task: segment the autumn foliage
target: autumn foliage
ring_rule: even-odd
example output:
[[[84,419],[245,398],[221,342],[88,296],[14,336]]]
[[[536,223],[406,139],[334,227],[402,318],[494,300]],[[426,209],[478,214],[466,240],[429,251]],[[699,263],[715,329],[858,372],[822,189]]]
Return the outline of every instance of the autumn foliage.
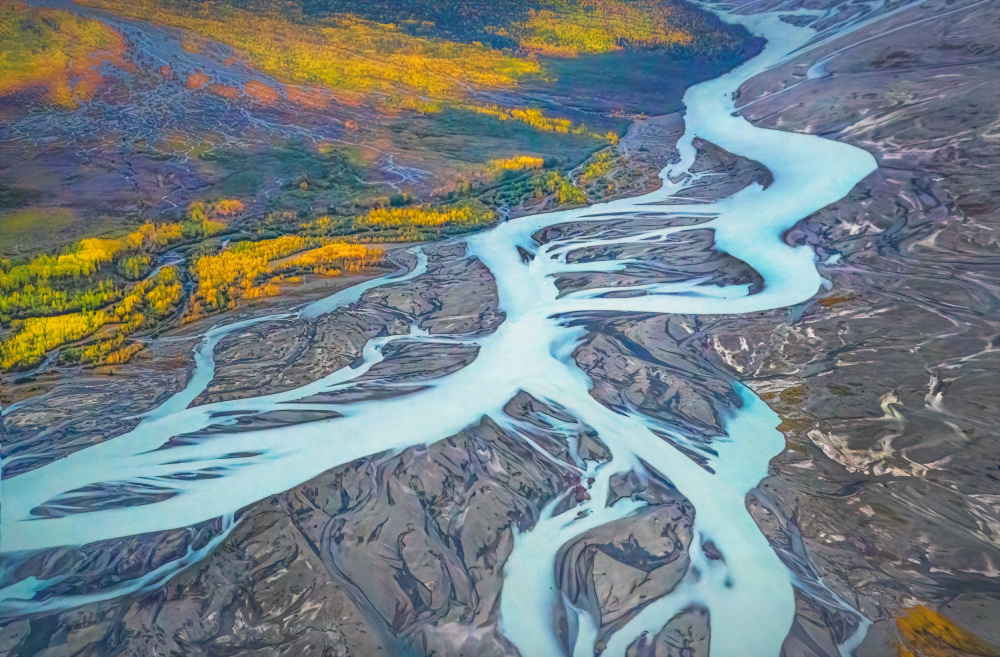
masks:
[[[619,0],[549,0],[539,9],[530,11],[528,19],[511,27],[510,31],[518,40],[523,49],[556,56],[576,56],[583,53],[604,53],[621,49],[625,46],[648,48],[687,44],[693,39],[691,34],[673,23],[671,15],[675,9],[668,4],[654,1],[623,2]]]
[[[381,260],[383,252],[360,245],[334,242],[315,248],[317,240],[294,235],[287,235],[275,239],[239,242],[218,254],[202,256],[193,263],[193,271],[198,283],[195,293],[197,306],[193,306],[193,313],[200,313],[201,303],[211,309],[234,306],[238,298],[258,298],[262,296],[272,296],[278,293],[280,279],[275,279],[274,275],[285,271],[308,270],[329,275],[339,274],[342,270],[355,271],[366,265],[375,264]],[[271,262],[304,251],[295,258],[275,263]]]
[[[519,108],[507,109],[492,105],[484,107],[474,108],[478,113],[492,116],[502,121],[514,121],[524,123],[540,131],[562,133],[583,134],[587,132],[584,126],[575,126],[568,119],[546,117],[540,109],[534,108]]]
[[[107,316],[103,311],[75,313],[50,317],[30,318],[14,324],[12,336],[0,345],[0,369],[9,370],[34,364],[40,360],[46,352],[67,343],[93,334],[107,322]]]
[[[317,22],[306,22],[302,16],[288,16],[289,6],[255,12],[217,3],[186,7],[147,0],[123,3],[106,0],[84,0],[82,4],[103,8],[133,17],[182,28],[242,50],[252,66],[289,83],[327,86],[335,91],[377,93],[380,101],[393,105],[417,103],[426,96],[455,99],[465,95],[465,83],[486,87],[508,87],[516,84],[520,79],[538,74],[541,68],[536,61],[476,43],[469,44],[414,36],[393,24],[371,22],[346,14],[338,14]]]
[[[119,238],[85,238],[54,254],[43,254],[18,263],[0,259],[0,330],[7,329],[0,345],[0,370],[19,369],[31,366],[53,348],[87,337],[107,324],[116,325],[117,352],[122,349],[126,335],[169,314],[183,296],[181,278],[177,268],[167,266],[151,278],[143,279],[154,266],[154,253],[185,240],[196,240],[211,236],[226,228],[226,223],[209,219],[205,203],[193,203],[183,221],[155,224],[150,222]],[[243,204],[234,198],[216,203],[211,210],[217,215],[229,215],[242,212]],[[96,351],[66,352],[78,360],[93,362]]]
[[[210,81],[209,77],[199,71],[194,71],[187,74],[185,84],[186,88],[194,90],[199,89]]]
[[[240,90],[234,86],[219,84],[209,84],[207,88],[210,92],[227,99],[232,100],[236,99],[240,97]]]
[[[99,68],[106,62],[124,67],[128,65],[122,60],[126,44],[119,33],[101,21],[80,17],[65,11],[46,8],[30,8],[27,3],[16,0],[0,0],[0,95],[28,88],[37,87],[46,89],[48,100],[63,107],[72,108],[91,97],[100,82]]]
[[[496,175],[507,171],[521,171],[542,168],[544,162],[543,158],[531,156],[517,156],[504,159],[498,159],[490,161],[487,168]]]
[[[280,95],[271,87],[255,80],[247,81],[244,89],[247,95],[265,104],[272,104],[280,100]]]
[[[486,225],[494,219],[493,212],[485,208],[478,208],[471,205],[461,205],[436,209],[428,206],[395,208],[378,208],[371,210],[367,216],[362,217],[358,220],[359,224],[379,229],[388,229],[405,227],[428,228],[436,228],[448,225],[475,227]]]
[[[280,272],[306,270],[319,274],[330,275],[338,275],[344,272],[355,273],[359,271],[364,267],[381,263],[385,251],[379,248],[372,248],[361,245],[342,242],[332,242],[321,247],[307,251],[297,256],[271,266],[271,272]]]
[[[108,279],[81,286],[78,282],[90,280],[105,266],[117,260],[117,270],[126,280],[136,280],[142,277],[150,267],[152,260],[146,252],[163,248],[186,239],[208,237],[226,228],[223,222],[209,220],[205,215],[203,204],[194,204],[186,221],[179,223],[145,224],[120,239],[90,238],[75,243],[59,254],[42,254],[21,265],[0,260],[0,322],[6,323],[14,318],[35,315],[51,315],[74,311],[96,310],[119,298],[123,292]]]
[[[194,261],[192,268],[198,284],[195,295],[213,309],[223,307],[240,296],[246,296],[255,286],[255,280],[268,271],[269,261],[306,249],[310,244],[306,238],[289,235],[274,239],[255,242],[249,241],[239,242],[218,254],[203,256]]]
[[[896,657],[1000,657],[1000,649],[991,646],[964,628],[956,624],[945,616],[922,605],[918,605],[908,610],[896,619],[897,629],[902,640],[896,647]]]
[[[615,167],[615,160],[611,151],[603,150],[593,156],[581,173],[581,180],[587,184],[594,181],[610,172]]]
[[[45,317],[35,317],[13,321],[10,336],[0,344],[0,370],[11,370],[30,366],[40,361],[46,352],[66,344],[92,335],[107,324],[117,324],[121,344],[125,335],[136,330],[151,321],[164,318],[180,301],[183,291],[177,270],[171,267],[162,269],[155,277],[134,285],[112,309],[71,313]],[[75,355],[76,360],[93,361],[99,353],[85,350]]]
[[[228,217],[240,214],[245,210],[244,204],[240,201],[236,199],[224,199],[214,204],[213,212],[218,215]]]
[[[544,175],[533,178],[531,182],[535,197],[540,199],[550,195],[561,205],[582,205],[587,203],[587,195],[572,182],[553,170]]]

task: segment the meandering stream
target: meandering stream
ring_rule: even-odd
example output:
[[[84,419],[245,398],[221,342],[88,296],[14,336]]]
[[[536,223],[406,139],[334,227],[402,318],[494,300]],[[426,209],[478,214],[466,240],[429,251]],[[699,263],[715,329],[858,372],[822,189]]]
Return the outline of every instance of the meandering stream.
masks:
[[[768,39],[764,52],[724,76],[689,88],[685,96],[687,130],[679,145],[682,160],[663,172],[664,187],[647,195],[574,210],[515,219],[465,239],[468,256],[478,258],[494,276],[505,321],[493,334],[477,337],[430,335],[414,326],[409,334],[375,338],[365,346],[361,363],[294,390],[247,399],[188,407],[213,379],[213,348],[223,337],[256,322],[286,320],[291,314],[258,318],[209,330],[196,352],[196,369],[186,388],[146,415],[134,430],[4,481],[0,548],[6,555],[183,527],[220,517],[230,519],[236,510],[300,484],[325,471],[372,454],[436,442],[489,416],[502,426],[518,429],[502,408],[520,390],[569,413],[596,431],[613,456],[608,462],[577,462],[583,481],[593,478],[587,501],[557,515],[554,500],[531,530],[518,535],[504,570],[501,628],[525,657],[567,654],[553,620],[563,601],[554,581],[555,558],[560,546],[589,529],[629,515],[643,503],[625,499],[607,507],[609,480],[616,473],[657,471],[667,477],[696,509],[688,572],[676,590],[649,605],[610,638],[605,655],[619,656],[643,632],[655,633],[680,610],[695,604],[708,610],[711,620],[711,652],[718,656],[777,656],[794,617],[793,579],[745,509],[745,496],[766,474],[769,460],[785,447],[776,415],[745,386],[734,383],[743,404],[725,419],[726,436],[702,453],[709,470],[652,433],[639,413],[612,412],[590,396],[590,381],[571,356],[585,334],[567,321],[576,313],[745,314],[798,304],[816,294],[822,284],[811,247],[786,244],[782,235],[804,217],[842,198],[877,165],[869,152],[813,136],[756,128],[734,112],[733,94],[744,81],[782,62],[816,35],[811,29],[792,25],[771,14],[725,17]],[[658,241],[696,226],[672,226],[623,237],[566,237],[540,245],[532,238],[540,229],[567,222],[606,221],[609,214],[628,215],[651,211],[711,217],[695,227],[714,230],[716,248],[745,262],[764,278],[762,289],[752,292],[749,285],[707,286],[698,281],[613,288],[643,293],[635,296],[609,296],[610,287],[560,295],[553,277],[566,272],[622,271],[626,261],[570,262],[573,251],[597,245]],[[330,404],[302,400],[320,393],[347,389],[383,357],[383,347],[396,340],[474,344],[479,352],[471,365],[427,383],[426,389],[391,399]],[[691,183],[684,175],[695,159],[694,136],[766,166],[774,177],[767,189],[755,184],[715,202],[683,205],[663,203]],[[5,615],[55,609],[149,588],[204,555],[199,553],[149,578],[81,599],[44,597],[48,583],[30,578],[0,591]],[[158,502],[40,518],[31,511],[109,483],[171,493]],[[164,446],[172,438],[248,415],[292,408],[337,411],[342,416],[298,425],[226,434]],[[410,272],[365,282],[293,314],[308,318],[356,302],[366,289],[421,276],[427,269],[427,259],[416,248],[417,264]],[[586,613],[570,609],[572,654],[592,656],[596,625]],[[710,541],[720,558],[708,559],[701,547]]]

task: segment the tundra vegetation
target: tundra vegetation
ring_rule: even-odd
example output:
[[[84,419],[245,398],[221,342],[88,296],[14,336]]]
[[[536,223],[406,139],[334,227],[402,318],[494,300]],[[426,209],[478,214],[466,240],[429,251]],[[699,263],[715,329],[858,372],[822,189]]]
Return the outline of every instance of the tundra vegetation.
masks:
[[[432,239],[485,226],[494,220],[494,212],[482,204],[469,203],[440,206],[379,207],[352,219],[334,221],[325,216],[299,225],[299,232],[266,239],[241,239],[230,244],[221,241],[222,235],[239,236],[241,232],[211,217],[234,214],[243,204],[236,199],[225,199],[210,205],[195,202],[189,209],[187,220],[178,223],[146,224],[120,238],[85,238],[57,254],[42,254],[21,263],[0,260],[0,315],[5,333],[0,345],[0,370],[27,369],[39,363],[47,352],[69,344],[59,355],[64,362],[111,364],[122,362],[141,350],[141,343],[127,341],[128,336],[143,329],[152,329],[171,316],[187,323],[215,311],[236,308],[240,301],[279,295],[283,283],[296,281],[303,275],[338,276],[382,263],[385,251],[359,242],[394,242]],[[184,247],[194,255],[187,270],[173,264],[152,271],[158,256]],[[191,281],[190,292],[185,292],[184,279]]]
[[[346,140],[321,141],[277,136],[247,147],[201,126],[161,135],[158,143],[134,140],[135,147],[154,159],[180,158],[211,179],[206,194],[157,211],[142,205],[115,217],[78,206],[56,207],[37,189],[18,187],[29,175],[6,184],[0,170],[0,255],[0,320],[0,371],[31,370],[57,349],[58,363],[117,364],[141,351],[140,335],[277,294],[303,277],[355,273],[384,261],[383,244],[437,239],[486,227],[511,208],[586,204],[590,188],[609,194],[602,176],[619,164],[612,151],[629,120],[624,116],[566,110],[563,103],[542,103],[536,89],[552,83],[554,62],[636,50],[665,52],[677,57],[733,57],[747,39],[677,0],[500,0],[487,11],[465,3],[413,0],[402,17],[397,3],[237,1],[159,0],[79,0],[79,4],[181,30],[178,49],[195,56],[223,43],[249,68],[270,76],[275,82],[219,80],[199,70],[175,71],[169,66],[148,67],[121,32],[102,21],[58,9],[33,8],[20,0],[0,0],[0,113],[42,105],[58,113],[84,112],[96,102],[121,103],[122,80],[135,78],[151,88],[174,79],[184,94],[209,94],[224,103],[288,104],[305,109],[353,108],[359,118],[343,118]],[[381,149],[400,150],[425,158],[439,178],[419,191],[395,189],[386,195],[386,164]],[[95,135],[106,144],[124,141],[114,135]],[[274,195],[261,191],[280,176]]]
[[[65,108],[73,108],[92,97],[98,76],[95,70],[106,61],[124,67],[125,42],[120,34],[102,22],[77,16],[67,12],[44,8],[33,9],[20,0],[4,0],[0,5],[0,96],[26,90],[37,89],[42,90],[46,101]]]

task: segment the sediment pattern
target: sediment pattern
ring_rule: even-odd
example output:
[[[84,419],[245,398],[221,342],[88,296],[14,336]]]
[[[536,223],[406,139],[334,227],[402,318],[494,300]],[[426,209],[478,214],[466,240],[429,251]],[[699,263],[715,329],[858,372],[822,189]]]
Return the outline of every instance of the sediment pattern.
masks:
[[[928,3],[794,10],[763,6],[727,16],[769,39],[763,54],[723,77],[689,89],[683,135],[670,120],[660,134],[674,134],[661,190],[578,210],[515,219],[460,241],[415,248],[398,258],[401,270],[307,306],[218,326],[203,335],[186,385],[165,373],[149,379],[139,419],[88,418],[71,446],[48,448],[36,433],[68,403],[62,391],[5,410],[2,645],[13,654],[237,654],[656,655],[879,655],[923,639],[897,622],[914,603],[934,605],[984,639],[965,643],[989,655],[997,523],[990,485],[989,387],[997,297],[979,268],[996,256],[988,231],[996,191],[972,162],[995,157],[995,116],[962,118],[971,139],[936,148],[897,125],[931,100],[919,56],[882,52],[881,36],[919,24],[956,83],[975,98],[986,50],[974,44],[989,5]],[[854,96],[854,76],[900,75],[909,98]],[[817,90],[870,105],[839,108]],[[97,382],[87,395],[111,394]]]

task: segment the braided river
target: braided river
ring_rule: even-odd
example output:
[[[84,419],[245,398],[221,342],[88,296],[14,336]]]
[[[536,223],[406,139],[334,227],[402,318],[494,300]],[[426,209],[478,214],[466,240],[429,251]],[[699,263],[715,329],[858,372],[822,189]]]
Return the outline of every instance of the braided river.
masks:
[[[597,629],[589,614],[565,604],[553,578],[558,550],[588,530],[633,514],[644,502],[624,498],[608,506],[609,479],[615,474],[656,470],[694,505],[695,519],[687,573],[675,590],[646,606],[609,638],[604,655],[619,656],[640,634],[656,632],[678,612],[695,604],[709,611],[712,656],[777,657],[794,615],[794,578],[747,512],[745,496],[766,476],[769,460],[786,446],[775,413],[746,386],[732,382],[743,404],[725,415],[725,433],[709,448],[678,435],[676,441],[702,458],[704,466],[653,433],[650,420],[637,411],[610,410],[590,396],[591,382],[571,356],[586,334],[574,317],[627,313],[705,315],[751,313],[800,304],[823,287],[811,247],[788,245],[783,235],[803,218],[842,198],[877,165],[867,151],[821,137],[754,127],[735,111],[734,94],[743,82],[784,62],[826,36],[781,20],[777,12],[752,15],[720,14],[768,40],[762,53],[723,76],[691,87],[685,95],[685,133],[678,146],[680,159],[661,173],[663,187],[645,195],[572,210],[514,219],[463,239],[468,257],[479,259],[493,275],[504,320],[494,333],[476,337],[430,334],[415,325],[408,334],[376,337],[368,342],[359,361],[295,390],[191,407],[212,380],[214,347],[225,337],[254,323],[313,317],[355,304],[366,290],[418,277],[428,269],[427,257],[415,246],[410,271],[371,280],[292,312],[218,326],[205,334],[195,353],[196,367],[185,388],[145,415],[133,430],[3,481],[1,551],[10,563],[36,551],[183,527],[218,518],[230,529],[237,510],[359,458],[439,441],[487,417],[530,444],[531,438],[502,408],[521,390],[593,428],[612,456],[603,462],[575,460],[581,481],[589,482],[589,499],[564,511],[553,500],[530,530],[516,534],[514,550],[505,564],[500,613],[501,629],[524,656],[592,655]],[[572,261],[575,250],[598,246],[656,243],[693,228],[713,230],[716,249],[746,263],[760,275],[764,285],[707,285],[701,280],[588,289],[560,294],[554,277],[570,272],[622,272],[629,260]],[[459,344],[479,349],[474,360],[464,368],[431,381],[421,390],[393,398],[332,404],[313,401],[318,394],[351,389],[357,379],[384,358],[383,349],[394,340]],[[49,582],[29,577],[0,590],[0,613],[7,616],[64,608],[154,588],[205,556],[225,538],[225,531],[206,546],[141,578],[77,596],[45,596]],[[687,173],[695,158],[694,137],[765,166],[774,178],[766,188],[756,182],[724,198],[704,203],[672,198],[698,178]],[[585,236],[569,234],[540,245],[534,235],[557,224],[618,220],[650,212],[705,219],[696,225],[638,229],[631,235],[589,230]],[[243,417],[290,409],[336,412],[339,416],[306,423],[174,440]],[[92,510],[41,517],[31,512],[111,487],[160,496],[139,506],[95,506]],[[570,617],[570,646],[557,630],[557,610]],[[866,626],[861,622],[855,636],[840,648],[847,655]],[[711,544],[713,559],[701,548]]]

